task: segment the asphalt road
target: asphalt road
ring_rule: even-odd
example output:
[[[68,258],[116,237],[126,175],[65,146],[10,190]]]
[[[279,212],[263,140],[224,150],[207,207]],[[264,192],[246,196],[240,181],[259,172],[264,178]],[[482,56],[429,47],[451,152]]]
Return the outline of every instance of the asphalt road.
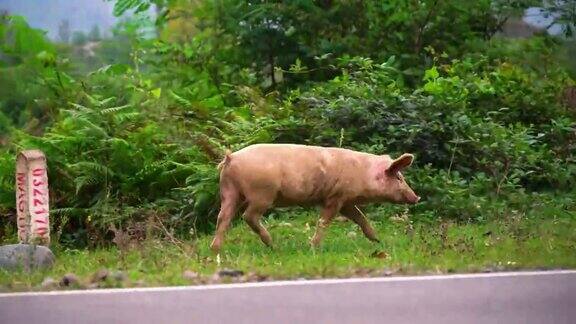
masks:
[[[462,275],[302,281],[181,287],[123,289],[33,293],[0,294],[0,323],[139,323],[378,323],[576,323],[576,271],[551,271],[547,272],[527,272]]]

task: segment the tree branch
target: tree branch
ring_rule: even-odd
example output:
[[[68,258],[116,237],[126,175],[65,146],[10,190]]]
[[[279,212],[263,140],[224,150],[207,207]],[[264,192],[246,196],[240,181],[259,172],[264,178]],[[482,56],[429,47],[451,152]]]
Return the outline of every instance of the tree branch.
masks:
[[[438,7],[440,0],[435,0],[432,5],[425,18],[422,22],[423,23],[419,24],[418,28],[414,42],[414,52],[416,55],[420,53],[422,46],[422,36],[425,28],[432,16],[435,12]]]

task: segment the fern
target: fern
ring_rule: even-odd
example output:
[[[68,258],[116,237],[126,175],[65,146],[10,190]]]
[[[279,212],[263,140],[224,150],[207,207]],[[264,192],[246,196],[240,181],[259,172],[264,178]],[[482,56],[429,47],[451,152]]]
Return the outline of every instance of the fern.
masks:
[[[78,176],[74,179],[76,194],[88,187],[100,187],[100,190],[103,190],[105,186],[107,186],[110,181],[111,183],[114,176],[114,172],[105,166],[101,164],[93,162],[83,161],[68,165],[69,168],[75,172]]]
[[[141,116],[141,113],[137,112],[123,112],[125,113],[115,114],[114,117],[114,121],[115,119],[116,123],[121,124],[131,121],[135,121],[137,118]]]
[[[107,108],[100,110],[100,114],[103,115],[115,114],[119,112],[123,111],[127,109],[132,108],[132,105],[128,105],[130,104],[126,105],[114,107]]]
[[[93,122],[86,118],[78,118],[75,120],[86,127],[80,131],[91,134],[95,135],[99,135],[105,138],[106,138],[110,137],[107,131],[103,128],[93,123]]]
[[[90,187],[98,185],[104,182],[104,179],[95,175],[87,175],[85,176],[80,176],[75,178],[74,181],[75,184],[76,194],[79,194],[80,192],[81,191],[87,187]]]
[[[72,216],[77,217],[81,215],[81,214],[86,210],[82,208],[70,207],[63,207],[59,208],[55,208],[50,210],[51,215],[56,216]]]
[[[85,106],[75,103],[68,103],[72,106],[77,109],[77,111],[69,110],[65,110],[63,111],[69,112],[74,116],[78,116],[84,114],[88,114],[93,113],[93,110]]]
[[[117,98],[113,96],[99,101],[97,106],[99,107],[103,107],[107,105],[107,104],[113,102]]]
[[[185,98],[175,93],[174,91],[170,90],[169,93],[170,95],[176,102],[185,107],[191,107],[193,106],[192,102]]]
[[[86,171],[88,171],[94,174],[100,175],[101,176],[112,177],[114,176],[114,172],[105,166],[96,162],[82,161],[83,162],[78,162],[73,164],[69,164],[68,167],[82,173]]]

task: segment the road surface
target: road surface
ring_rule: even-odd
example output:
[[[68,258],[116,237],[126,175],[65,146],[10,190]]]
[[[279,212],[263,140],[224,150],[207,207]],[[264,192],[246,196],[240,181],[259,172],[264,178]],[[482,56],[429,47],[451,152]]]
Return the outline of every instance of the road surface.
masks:
[[[55,292],[0,294],[0,323],[107,323],[252,323],[491,323],[576,323],[576,271],[566,271],[471,274],[462,275],[319,280],[178,287],[119,289]]]

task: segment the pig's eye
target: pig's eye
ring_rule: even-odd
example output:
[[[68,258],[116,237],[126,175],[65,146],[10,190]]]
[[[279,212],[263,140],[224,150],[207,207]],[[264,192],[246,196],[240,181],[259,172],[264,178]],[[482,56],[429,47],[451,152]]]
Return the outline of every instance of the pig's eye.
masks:
[[[399,175],[398,173],[396,176],[398,180],[402,180],[401,177],[400,173]]]

